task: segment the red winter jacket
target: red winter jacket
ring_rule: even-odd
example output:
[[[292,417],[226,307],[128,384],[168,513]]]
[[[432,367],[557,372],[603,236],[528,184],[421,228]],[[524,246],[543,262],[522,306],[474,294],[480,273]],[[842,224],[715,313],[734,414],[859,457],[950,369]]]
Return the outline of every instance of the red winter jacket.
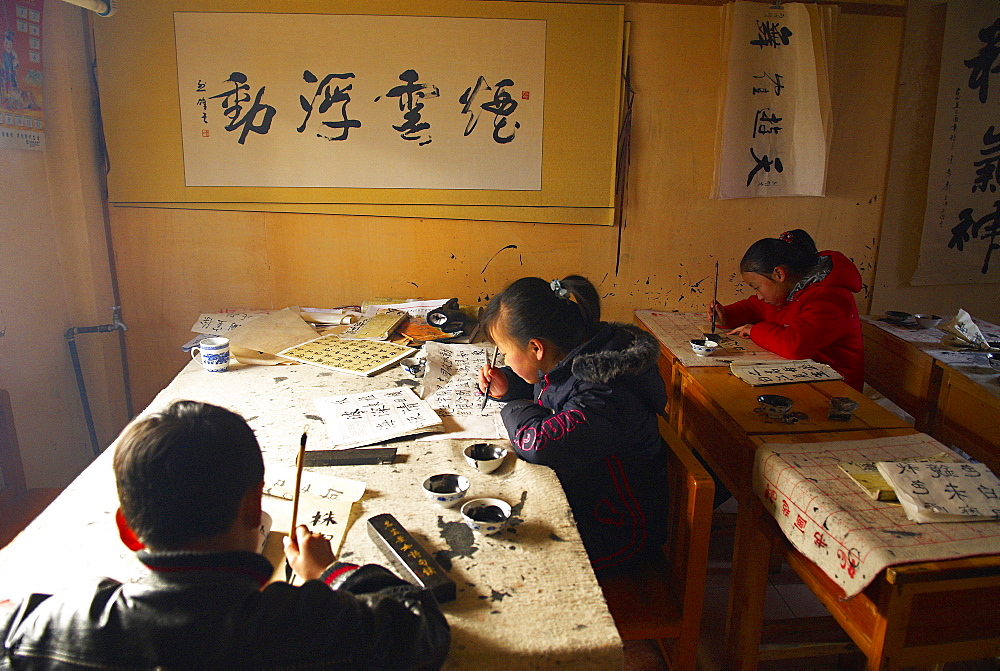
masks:
[[[725,306],[728,328],[735,328],[747,324],[754,324],[749,336],[755,343],[781,356],[792,359],[810,359],[829,365],[844,376],[846,383],[861,391],[864,380],[864,359],[861,323],[853,294],[861,290],[862,282],[860,274],[853,262],[841,253],[834,251],[822,251],[819,255],[832,257],[832,271],[822,280],[803,288],[781,307],[769,305],[755,296]]]

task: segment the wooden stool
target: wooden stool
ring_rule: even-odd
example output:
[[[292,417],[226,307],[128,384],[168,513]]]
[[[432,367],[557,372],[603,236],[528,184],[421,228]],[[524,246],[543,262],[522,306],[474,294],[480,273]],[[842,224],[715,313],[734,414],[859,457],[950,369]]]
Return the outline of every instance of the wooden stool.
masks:
[[[669,667],[673,669],[693,670],[695,666],[705,584],[715,482],[667,422],[660,417],[659,430],[667,446],[670,517],[667,542],[663,546],[663,560],[632,573],[599,579],[608,607],[623,640],[656,640]]]
[[[0,471],[3,477],[3,488],[0,492],[0,547],[4,547],[15,537],[46,507],[57,497],[61,490],[43,488],[27,489],[13,417],[9,394],[6,390],[0,390]]]

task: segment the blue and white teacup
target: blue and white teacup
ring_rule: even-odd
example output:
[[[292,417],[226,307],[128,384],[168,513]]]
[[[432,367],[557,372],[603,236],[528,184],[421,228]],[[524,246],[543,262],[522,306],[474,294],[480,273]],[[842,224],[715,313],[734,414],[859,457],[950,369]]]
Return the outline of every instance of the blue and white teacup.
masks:
[[[209,337],[201,340],[191,351],[192,358],[196,358],[206,371],[213,372],[223,372],[228,369],[230,360],[230,344],[229,339],[220,337]]]

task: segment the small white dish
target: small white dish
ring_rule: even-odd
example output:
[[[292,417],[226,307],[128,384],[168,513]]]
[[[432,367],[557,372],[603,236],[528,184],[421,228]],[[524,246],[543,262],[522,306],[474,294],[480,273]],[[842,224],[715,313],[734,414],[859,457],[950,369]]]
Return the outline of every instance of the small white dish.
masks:
[[[697,356],[706,357],[711,356],[719,346],[719,343],[708,339],[691,339],[690,344],[691,348]]]
[[[929,329],[937,327],[943,319],[942,317],[932,314],[921,313],[915,314],[913,316],[919,326],[925,329]]]
[[[470,482],[466,477],[456,474],[446,473],[431,476],[424,480],[422,487],[424,492],[428,499],[446,508],[452,507],[465,497],[470,487]]]
[[[493,535],[506,527],[509,521],[512,510],[510,505],[502,500],[494,498],[477,498],[464,503],[461,509],[463,521],[474,531],[486,535]]]
[[[463,451],[463,454],[468,464],[482,473],[490,473],[497,469],[502,464],[508,453],[507,449],[498,445],[487,443],[478,443],[467,446]]]

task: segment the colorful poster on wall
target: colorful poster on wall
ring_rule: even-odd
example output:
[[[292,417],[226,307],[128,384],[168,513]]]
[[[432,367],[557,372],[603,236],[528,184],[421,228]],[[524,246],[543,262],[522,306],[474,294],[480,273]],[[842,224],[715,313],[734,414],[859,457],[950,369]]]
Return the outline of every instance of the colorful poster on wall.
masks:
[[[1000,4],[997,0],[965,0],[948,3],[928,185],[928,191],[918,268],[910,281],[914,285],[1000,282],[1000,169]]]
[[[778,8],[756,2],[734,2],[723,7],[725,72],[724,80],[724,103],[721,107],[716,156],[715,197],[724,199],[766,196],[824,195],[828,144],[829,92],[822,18],[827,10],[794,2]]]
[[[516,190],[541,190],[546,21],[540,20],[463,18],[448,17],[176,12],[174,18],[186,186],[327,187]],[[587,91],[580,91],[581,105],[585,107]]]
[[[3,48],[0,54],[0,147],[34,150],[45,150],[43,115],[42,84],[42,18],[43,0],[0,0],[0,31],[3,37]]]

